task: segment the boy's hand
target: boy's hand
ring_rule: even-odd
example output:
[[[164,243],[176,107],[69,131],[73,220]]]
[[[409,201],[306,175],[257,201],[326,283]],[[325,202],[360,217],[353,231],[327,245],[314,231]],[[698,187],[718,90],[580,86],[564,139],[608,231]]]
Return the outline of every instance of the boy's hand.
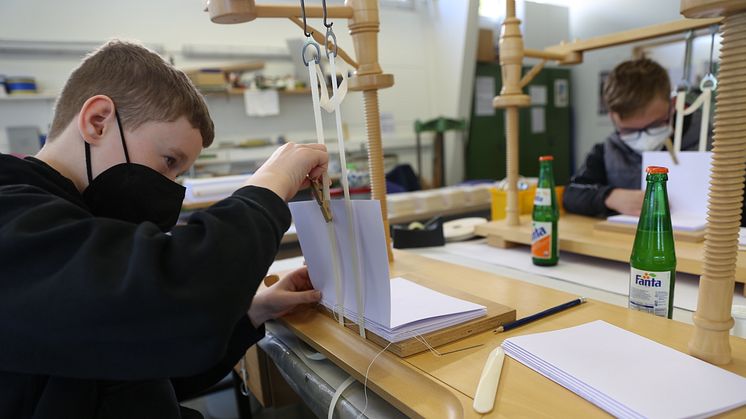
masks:
[[[280,317],[290,312],[298,306],[303,304],[316,303],[321,300],[321,293],[313,289],[308,273],[307,267],[303,267],[291,272],[281,279],[275,284],[259,291],[254,297],[249,310],[248,315],[253,325],[257,328],[267,320]]]
[[[639,216],[641,212],[645,192],[641,190],[636,190],[616,188],[607,196],[604,202],[607,208],[626,215]]]
[[[307,176],[313,179],[317,178],[327,171],[328,165],[328,154],[325,145],[311,144],[300,145],[293,143],[287,143],[276,150],[270,157],[249,179],[245,184],[263,187],[271,190],[286,201],[290,200],[300,189],[308,185]]]

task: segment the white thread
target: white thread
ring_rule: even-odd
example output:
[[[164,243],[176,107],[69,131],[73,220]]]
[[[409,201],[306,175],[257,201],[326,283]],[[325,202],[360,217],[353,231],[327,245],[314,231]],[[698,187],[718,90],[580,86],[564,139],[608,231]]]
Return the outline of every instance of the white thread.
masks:
[[[415,335],[414,338],[418,341],[424,344],[428,350],[436,356],[440,357],[444,355],[438,351],[434,348],[426,341],[422,335]]]
[[[365,413],[367,409],[368,405],[367,384],[370,370],[372,366],[379,356],[384,352],[391,346],[392,342],[389,342],[382,350],[378,352],[372,360],[367,368],[365,376],[364,385],[364,396],[365,400],[364,407],[360,414],[358,415],[357,419],[361,418]]]
[[[333,419],[334,409],[343,392],[353,383],[355,382],[355,379],[351,376],[342,382],[335,392],[331,401],[328,412],[328,419]]]

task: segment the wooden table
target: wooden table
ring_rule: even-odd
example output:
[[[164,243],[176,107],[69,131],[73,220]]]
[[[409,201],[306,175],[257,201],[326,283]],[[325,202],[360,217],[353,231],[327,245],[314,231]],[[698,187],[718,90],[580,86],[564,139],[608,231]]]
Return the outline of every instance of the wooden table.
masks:
[[[629,261],[635,234],[620,232],[604,231],[594,228],[595,224],[603,221],[598,219],[572,214],[561,214],[559,222],[559,250],[612,260],[625,262]],[[520,217],[521,224],[517,226],[508,226],[505,220],[493,221],[476,227],[476,234],[487,238],[488,244],[498,247],[507,247],[519,244],[524,245],[530,245],[531,235],[531,219],[529,214]],[[677,271],[698,275],[702,275],[702,267],[704,255],[704,242],[697,242],[676,241]],[[736,266],[736,282],[746,283],[746,252],[739,251]],[[746,286],[743,293],[746,295]]]
[[[444,351],[480,344],[484,346],[439,357],[427,352],[401,359],[387,352],[382,353],[370,369],[367,386],[410,417],[445,418],[480,417],[471,407],[478,380],[488,353],[508,337],[569,327],[600,319],[684,352],[692,331],[693,326],[591,300],[585,304],[498,336],[489,331],[437,348]],[[392,275],[414,276],[442,286],[456,287],[463,291],[516,308],[519,318],[572,299],[573,295],[499,276],[426,258],[396,250],[395,261],[392,266]],[[487,417],[609,417],[606,413],[578,396],[510,358],[506,357],[495,408]],[[372,359],[380,352],[381,348],[366,341],[315,310],[307,310],[284,318],[284,323],[297,335],[361,382]],[[725,369],[746,377],[746,340],[731,336],[733,360]],[[724,417],[745,417],[745,407],[722,415]]]

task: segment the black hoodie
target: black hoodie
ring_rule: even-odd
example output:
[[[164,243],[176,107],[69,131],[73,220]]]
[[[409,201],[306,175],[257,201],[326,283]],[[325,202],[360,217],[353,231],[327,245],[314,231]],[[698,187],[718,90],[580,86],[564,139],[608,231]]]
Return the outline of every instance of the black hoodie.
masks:
[[[274,192],[258,187],[245,187],[213,206],[190,216],[186,225],[175,227],[170,234],[163,234],[156,225],[148,222],[137,224],[92,215],[72,182],[40,160],[0,154],[0,418],[176,417],[180,415],[177,400],[199,391],[226,375],[248,347],[263,336],[263,328],[254,330],[246,314],[256,289],[272,262],[291,220],[287,205]]]

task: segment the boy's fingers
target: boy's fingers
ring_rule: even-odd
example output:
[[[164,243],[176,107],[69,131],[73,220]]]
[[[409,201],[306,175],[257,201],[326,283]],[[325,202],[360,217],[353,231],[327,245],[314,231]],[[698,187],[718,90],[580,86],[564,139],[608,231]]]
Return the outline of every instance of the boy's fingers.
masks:
[[[298,304],[309,303],[316,303],[320,301],[321,297],[321,292],[316,290],[309,290],[311,291],[296,292],[296,297],[298,301]]]

